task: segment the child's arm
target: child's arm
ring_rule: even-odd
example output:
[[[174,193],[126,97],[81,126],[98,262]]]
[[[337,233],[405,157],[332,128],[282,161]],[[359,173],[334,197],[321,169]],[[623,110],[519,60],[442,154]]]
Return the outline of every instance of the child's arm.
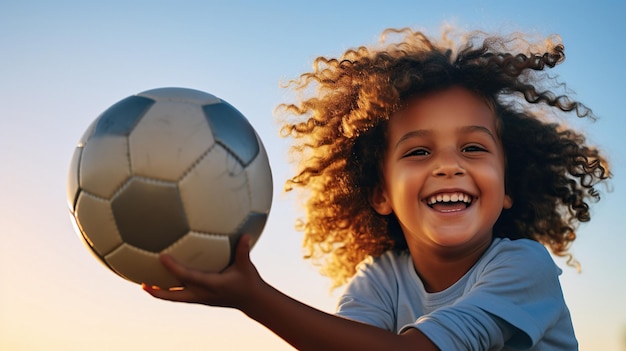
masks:
[[[264,325],[299,350],[409,350],[419,350],[434,351],[439,349],[427,337],[418,330],[413,328],[400,335],[372,326],[335,316],[313,308],[297,301],[280,292],[263,281],[249,258],[249,237],[244,236],[238,245],[235,260],[232,266],[221,273],[208,273],[188,268],[178,263],[168,256],[162,256],[162,263],[178,278],[186,285],[185,289],[171,291],[159,290],[144,286],[145,290],[155,297],[167,300],[237,308],[253,319]]]

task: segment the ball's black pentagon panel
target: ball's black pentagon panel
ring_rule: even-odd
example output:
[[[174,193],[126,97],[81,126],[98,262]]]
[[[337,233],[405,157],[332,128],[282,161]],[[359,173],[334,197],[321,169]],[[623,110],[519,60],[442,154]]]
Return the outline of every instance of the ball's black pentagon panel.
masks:
[[[148,179],[133,177],[111,201],[111,205],[119,232],[125,242],[138,248],[155,253],[164,249],[186,234],[189,229],[176,183],[156,182]]]
[[[122,135],[127,136],[139,120],[156,101],[145,97],[135,96],[130,96],[120,101],[109,108],[99,116],[92,138],[101,135]]]
[[[273,196],[273,185],[272,174],[267,153],[260,138],[259,139],[259,143],[260,151],[258,155],[245,169],[248,176],[248,188],[250,189],[251,209],[250,207],[251,212],[269,213]]]
[[[254,243],[259,238],[263,230],[267,220],[268,215],[264,213],[257,213],[251,212],[247,217],[237,232],[242,235],[247,234],[251,236]],[[231,236],[232,246],[236,248],[236,242],[239,238],[239,236]]]
[[[221,103],[220,99],[213,95],[205,92],[193,89],[177,87],[163,87],[144,91],[136,95],[147,97],[159,101],[172,101],[183,102],[191,104],[195,104],[200,106],[210,104]]]
[[[256,157],[259,152],[259,147],[255,131],[243,114],[226,102],[218,104],[204,105],[203,109],[208,121],[216,141],[232,152],[242,163],[245,168]]]

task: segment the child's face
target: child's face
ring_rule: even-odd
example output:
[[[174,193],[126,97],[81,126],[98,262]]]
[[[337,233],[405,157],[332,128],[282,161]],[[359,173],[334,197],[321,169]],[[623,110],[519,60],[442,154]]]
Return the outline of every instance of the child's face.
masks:
[[[504,189],[504,152],[496,131],[496,116],[485,102],[467,90],[459,87],[455,87],[413,100],[407,108],[393,115],[389,122],[387,150],[383,167],[383,183],[370,201],[377,212],[384,215],[394,213],[398,219],[410,248],[455,248],[456,253],[490,244],[492,228],[503,208],[510,208],[512,203]]]

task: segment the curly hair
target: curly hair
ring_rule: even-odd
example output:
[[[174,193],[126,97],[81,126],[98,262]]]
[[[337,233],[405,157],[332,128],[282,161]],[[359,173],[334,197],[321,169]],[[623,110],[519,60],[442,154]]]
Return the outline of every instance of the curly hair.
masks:
[[[597,185],[611,177],[607,161],[596,148],[587,145],[584,135],[546,118],[574,112],[578,117],[595,118],[592,111],[566,93],[556,93],[565,87],[544,72],[565,60],[564,48],[557,36],[533,44],[521,32],[504,37],[478,32],[459,34],[445,30],[438,42],[419,32],[406,28],[383,31],[381,47],[360,47],[348,50],[338,58],[317,57],[312,70],[289,83],[299,95],[298,101],[279,105],[287,116],[282,123],[281,136],[294,138],[292,151],[298,161],[298,173],[286,182],[285,190],[301,189],[306,197],[305,218],[298,221],[298,229],[304,232],[305,257],[321,265],[321,272],[331,278],[335,287],[342,285],[355,274],[357,265],[368,257],[376,257],[388,250],[407,250],[407,245],[395,215],[381,216],[370,206],[369,195],[381,182],[381,167],[385,153],[388,118],[415,97],[458,86],[473,92],[494,109],[505,154],[505,191],[515,201],[513,208],[503,211],[493,228],[493,236],[513,238],[527,238],[541,242],[557,255],[572,257],[567,250],[575,239],[577,225],[590,219],[589,202],[599,200]],[[387,39],[388,34],[399,39],[395,41]]]

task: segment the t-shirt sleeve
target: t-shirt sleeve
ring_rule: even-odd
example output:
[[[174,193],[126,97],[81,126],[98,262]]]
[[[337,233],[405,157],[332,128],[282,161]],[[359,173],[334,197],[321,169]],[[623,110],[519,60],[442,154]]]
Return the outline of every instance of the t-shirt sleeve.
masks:
[[[569,322],[569,313],[564,301],[558,277],[560,272],[545,248],[541,244],[526,240],[510,241],[495,255],[481,265],[475,282],[469,285],[465,294],[452,305],[439,309],[418,319],[415,323],[405,326],[418,328],[442,349],[459,348],[469,350],[481,345],[478,349],[488,349],[505,341],[507,346],[523,349],[530,349],[542,339],[548,330],[556,328],[563,328],[563,335],[574,335],[570,325],[563,325],[564,320]],[[510,338],[502,341],[503,328],[510,330]]]
[[[358,271],[351,281],[343,295],[340,297],[335,314],[339,316],[371,325],[387,330],[397,332],[395,299],[392,297],[397,295],[397,284],[389,272],[389,268],[392,264],[386,255],[375,259],[375,264],[371,264]]]

